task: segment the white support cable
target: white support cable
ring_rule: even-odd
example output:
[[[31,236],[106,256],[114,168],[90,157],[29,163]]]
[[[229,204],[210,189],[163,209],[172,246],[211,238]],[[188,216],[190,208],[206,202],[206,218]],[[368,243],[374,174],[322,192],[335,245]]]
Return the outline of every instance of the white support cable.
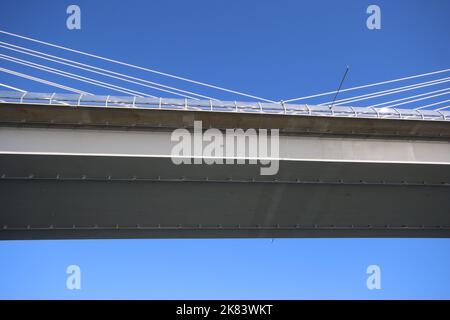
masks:
[[[0,67],[0,71],[3,72],[7,73],[20,77],[38,82],[62,89],[76,93],[80,94],[93,95],[93,94],[88,92],[76,89],[53,82],[43,79],[35,77],[25,74],[8,69]]]
[[[63,101],[55,100],[54,98],[56,94],[56,92],[52,93],[52,94],[49,99],[49,104],[51,105],[55,102],[59,103],[60,104],[66,105],[68,106],[69,104]]]
[[[11,86],[1,83],[0,82],[0,86],[14,90],[19,92],[26,93],[27,91]]]
[[[445,109],[450,108],[450,104],[449,106],[447,106],[435,109],[436,111],[440,111]]]
[[[53,99],[53,101],[49,104],[53,104],[54,102],[58,102],[57,103],[69,106],[70,104],[63,101]]]
[[[112,59],[89,53],[54,44],[47,42],[24,36],[2,30],[0,30],[0,33],[30,41],[42,44],[56,48],[87,56],[98,59],[102,60],[145,71],[176,79],[211,88],[226,92],[235,94],[259,100],[267,102],[275,103],[275,101],[270,100],[256,96],[225,88],[186,78],[148,68],[143,67],[128,63]]]
[[[450,77],[444,77],[446,78],[441,78],[433,80],[395,88],[370,93],[338,100],[335,101],[334,105],[341,105],[369,99],[382,96],[399,93],[402,92],[427,87],[432,85],[436,85],[450,81]],[[329,105],[332,102],[320,103],[319,106]]]
[[[374,95],[369,96],[369,97],[351,100],[335,104],[336,105],[344,105],[348,103],[351,103],[364,100],[380,97],[388,95],[395,94],[403,92],[422,88],[430,86],[437,85],[448,82],[450,82],[450,78],[443,78],[441,79],[446,79],[448,80],[436,81],[431,81],[431,83],[429,83],[421,85],[417,85],[411,88],[400,89],[396,89],[392,91],[386,93],[382,93]]]
[[[54,97],[56,94],[56,92],[54,92],[49,99],[49,104],[52,105],[54,101],[55,102],[56,101],[57,103],[65,105],[69,105],[69,104],[63,101],[55,100]]]
[[[147,87],[156,90],[196,100],[200,100],[191,96],[196,96],[207,99],[216,101],[218,100],[211,97],[180,89],[139,78],[120,73],[83,63],[68,59],[63,58],[27,48],[1,41],[0,42],[0,47],[13,51],[61,64],[98,74],[135,84]],[[154,85],[163,87],[172,90],[168,90],[157,87]],[[138,80],[134,81],[128,79]],[[185,94],[190,94],[190,96]],[[19,48],[21,49],[14,49]],[[178,91],[180,92],[173,92]]]
[[[437,93],[445,91],[450,91],[450,87],[449,87],[442,89],[424,93],[416,95],[410,96],[403,98],[398,99],[385,102],[369,106],[372,107],[378,107],[383,105],[397,102],[402,101],[413,98],[424,96],[431,94]]]
[[[420,108],[416,108],[413,110],[419,110],[429,107],[434,106],[445,103],[450,102],[450,100],[443,100],[445,101],[441,101],[434,103],[419,107]],[[439,108],[434,110],[439,111],[443,108]],[[446,108],[445,106],[444,108]]]
[[[382,107],[384,108],[393,108],[402,105],[409,104],[415,102],[424,100],[448,94],[450,94],[450,91],[448,91],[446,92],[437,94],[424,97],[411,100],[396,104],[389,105],[387,106]],[[416,108],[415,110],[417,110]]]
[[[0,54],[0,59],[2,59],[33,68],[62,76],[95,85],[127,94],[131,94],[140,93],[127,88],[125,88],[108,83],[82,76],[67,72],[61,70],[46,66],[31,62],[31,61],[21,59],[6,55]],[[142,93],[139,94],[145,95],[156,98],[156,97]]]
[[[0,55],[0,59],[6,60],[40,70],[55,74],[80,81],[109,89],[115,91],[123,93],[130,95],[139,95],[139,97],[144,97],[142,96],[157,98],[154,96],[148,95],[148,94],[115,85],[90,78],[78,75],[42,65],[28,61],[24,60],[1,54]]]
[[[412,79],[441,73],[449,72],[450,70],[450,69],[442,69],[444,70],[440,70],[432,72],[406,77],[390,80],[374,83],[349,88],[345,89],[342,89],[338,92],[344,92],[356,90],[379,85],[392,83],[400,81]],[[323,93],[306,96],[287,100],[284,100],[285,103],[312,98],[323,96],[324,96],[337,93],[337,89],[336,91],[331,91]]]

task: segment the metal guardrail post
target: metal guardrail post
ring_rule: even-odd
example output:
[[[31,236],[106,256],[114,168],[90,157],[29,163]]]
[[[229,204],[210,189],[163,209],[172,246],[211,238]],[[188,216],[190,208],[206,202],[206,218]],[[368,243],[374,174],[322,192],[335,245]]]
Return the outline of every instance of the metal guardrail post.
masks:
[[[394,110],[398,113],[399,117],[399,119],[402,119],[402,115],[400,111],[395,108],[391,108]]]
[[[422,120],[424,120],[425,119],[423,114],[420,110],[412,109],[415,111],[421,116]]]
[[[444,114],[439,110],[434,110],[437,111],[440,115],[441,113],[441,115],[443,118],[443,120],[446,120],[446,118]]]
[[[77,106],[80,106],[81,102],[81,101],[83,94],[80,94],[77,102]]]
[[[286,107],[283,100],[281,100],[280,103],[283,108],[284,112],[284,114],[287,114],[286,109]]]
[[[368,107],[375,111],[377,118],[381,118],[380,117],[379,113],[376,108],[372,107]]]
[[[23,99],[28,92],[24,92],[20,99],[20,104],[24,103],[23,102]]]
[[[309,106],[307,105],[309,104],[305,104],[305,108],[306,107],[308,111],[308,115],[312,115],[312,112]]]
[[[56,93],[53,93],[50,98],[49,101],[50,106],[52,103],[53,97],[54,97]]]

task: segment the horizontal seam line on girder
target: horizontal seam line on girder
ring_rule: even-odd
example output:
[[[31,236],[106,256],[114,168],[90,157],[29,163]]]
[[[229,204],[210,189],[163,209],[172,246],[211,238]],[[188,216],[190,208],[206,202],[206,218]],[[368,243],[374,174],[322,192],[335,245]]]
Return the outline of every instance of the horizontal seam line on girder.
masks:
[[[347,159],[325,158],[295,158],[281,157],[277,158],[265,157],[251,157],[247,156],[241,157],[236,156],[230,157],[209,157],[188,155],[178,156],[173,156],[169,154],[142,154],[134,153],[130,154],[126,153],[104,153],[82,152],[54,152],[32,151],[0,150],[0,156],[27,156],[31,157],[35,156],[56,157],[77,157],[94,158],[98,157],[109,158],[149,159],[170,159],[173,165],[172,159],[202,159],[202,165],[207,165],[203,162],[205,159],[212,160],[222,160],[226,163],[221,164],[213,163],[208,166],[223,165],[234,166],[232,165],[243,166],[237,161],[244,160],[246,165],[257,165],[257,163],[249,163],[249,161],[277,161],[282,163],[287,162],[299,163],[302,162],[322,163],[333,164],[339,163],[352,164],[371,164],[380,165],[384,164],[405,165],[441,165],[450,166],[450,162],[447,158],[445,162],[439,161],[426,161],[402,160],[389,160],[371,159],[367,160],[361,159]],[[181,163],[180,166],[193,165],[200,165],[198,164],[187,164]],[[227,164],[226,160],[233,160],[233,164]],[[448,143],[440,141],[447,146]]]
[[[322,180],[276,180],[238,179],[227,178],[221,179],[210,179],[206,177],[197,179],[177,178],[111,178],[113,177],[97,178],[82,177],[76,178],[52,177],[43,177],[29,176],[17,177],[2,175],[0,177],[0,181],[42,181],[65,182],[148,182],[182,182],[205,183],[254,183],[293,184],[320,184],[343,185],[374,185],[381,186],[385,185],[400,186],[424,186],[445,187],[450,186],[450,182],[433,183],[400,181],[367,181],[363,180],[355,182],[356,181]]]
[[[215,231],[224,230],[224,231],[228,230],[232,231],[237,230],[243,231],[260,230],[287,230],[285,231],[294,230],[450,230],[450,226],[411,226],[389,227],[358,226],[348,227],[315,226],[301,227],[303,226],[295,227],[285,227],[281,226],[277,227],[237,227],[233,226],[227,227],[228,226],[216,227],[185,227],[181,226],[169,227],[149,227],[143,226],[129,227],[131,226],[123,227],[118,226],[116,227],[99,227],[101,226],[93,227],[24,227],[20,228],[8,227],[3,226],[3,227],[0,231],[23,231],[56,230],[54,231],[62,230],[150,230],[155,231],[159,230],[163,231],[165,230],[169,231],[180,230],[210,230]]]

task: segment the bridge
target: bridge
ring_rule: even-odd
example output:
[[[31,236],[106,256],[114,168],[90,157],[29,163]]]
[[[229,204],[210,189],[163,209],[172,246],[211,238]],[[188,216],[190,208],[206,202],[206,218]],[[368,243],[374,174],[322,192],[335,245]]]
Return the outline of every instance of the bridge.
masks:
[[[450,111],[313,105],[132,97],[97,96],[77,94],[50,94],[1,91],[0,99],[0,239],[147,238],[296,237],[450,237]],[[204,128],[279,129],[279,169],[276,175],[260,175],[260,166],[248,164],[173,164],[171,133],[178,127],[193,131],[194,121],[201,121]]]

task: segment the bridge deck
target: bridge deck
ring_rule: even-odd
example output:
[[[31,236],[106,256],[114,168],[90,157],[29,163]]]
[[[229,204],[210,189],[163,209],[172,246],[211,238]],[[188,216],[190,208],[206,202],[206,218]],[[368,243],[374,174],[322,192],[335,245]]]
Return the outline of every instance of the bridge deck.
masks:
[[[119,108],[3,104],[0,108],[0,203],[0,239],[179,237],[450,237],[450,121],[437,121],[351,118],[231,113]],[[174,165],[168,157],[168,130],[181,127],[191,128],[194,120],[202,120],[205,128],[280,128],[280,170],[276,176],[260,176],[258,165]],[[334,140],[336,148],[329,147]]]

